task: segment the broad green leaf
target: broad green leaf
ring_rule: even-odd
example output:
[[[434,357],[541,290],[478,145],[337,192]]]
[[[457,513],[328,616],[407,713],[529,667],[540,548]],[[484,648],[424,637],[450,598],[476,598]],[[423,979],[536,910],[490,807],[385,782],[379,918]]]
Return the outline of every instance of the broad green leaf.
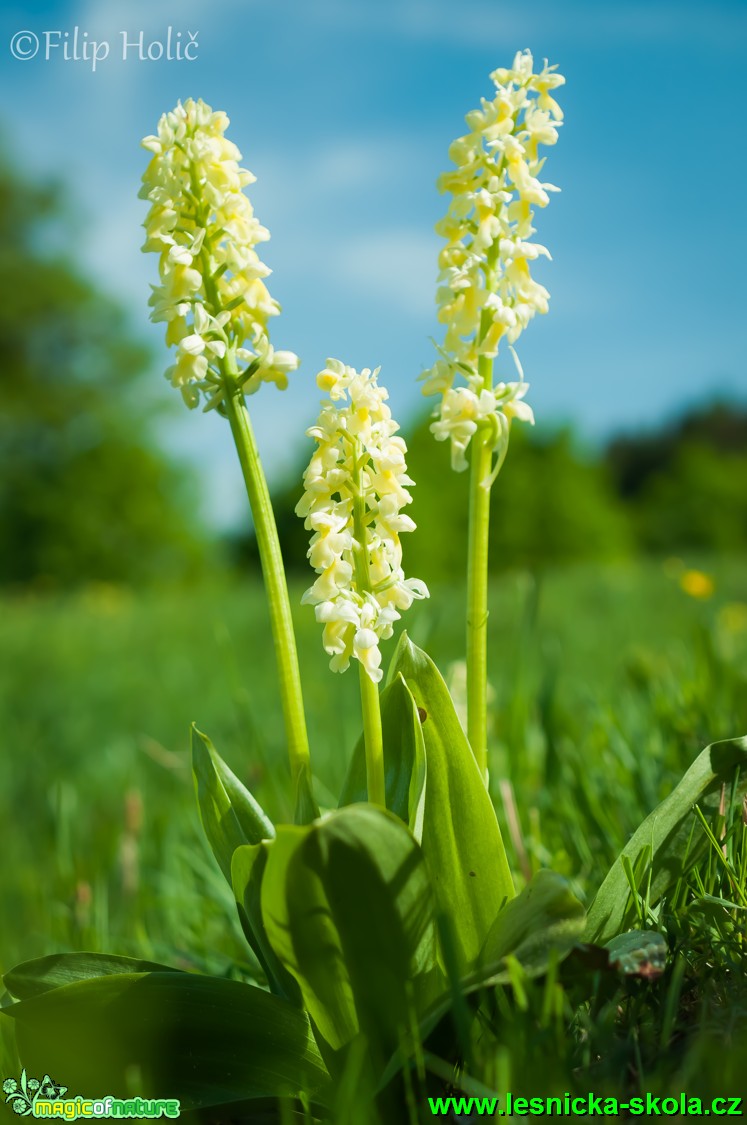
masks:
[[[585,925],[585,911],[583,906],[571,891],[570,885],[564,877],[550,870],[540,870],[520,894],[508,903],[498,915],[488,935],[480,959],[482,976],[488,975],[496,983],[501,961],[509,954],[518,960],[527,974],[536,975],[545,971],[551,956],[565,956],[583,936]]]
[[[647,893],[649,904],[653,906],[702,855],[707,843],[704,833],[694,819],[693,808],[697,804],[706,816],[716,814],[724,787],[730,789],[739,770],[741,793],[747,783],[747,737],[713,743],[701,752],[677,786],[641,824],[608,872],[588,912],[585,940],[603,944],[625,929],[628,922],[635,919],[636,912],[630,901],[631,893],[625,870],[626,864],[636,871],[639,857],[645,848],[651,848],[651,864],[642,887]]]
[[[436,969],[431,892],[422,853],[406,827],[392,814],[368,805],[352,805],[306,828],[280,826],[275,841],[265,846],[268,858],[261,889],[262,911],[267,934],[278,957],[298,981],[306,1007],[322,1040],[335,1052],[346,1046],[362,1031],[368,1038],[372,1059],[381,1061],[394,1047],[409,1018],[410,998],[426,987]]]
[[[624,975],[642,977],[646,979],[654,979],[662,974],[665,968],[668,954],[668,945],[663,935],[656,931],[645,931],[635,930],[618,935],[606,944],[610,965]]]
[[[240,847],[251,846],[274,837],[275,828],[259,805],[219,756],[210,740],[193,726],[192,737],[193,773],[201,822],[214,855],[226,879],[232,884],[231,864],[234,852]],[[274,957],[267,958],[267,944],[264,938],[259,910],[248,911],[243,906],[243,895],[238,899],[240,920],[245,937],[261,964],[273,991],[290,999],[294,998],[280,966]]]
[[[116,974],[155,972],[179,972],[169,966],[143,960],[106,954],[83,952],[73,952],[46,956],[21,963],[4,975],[3,982],[12,996],[19,1000],[24,1000],[62,986],[81,980]]]
[[[278,957],[300,986],[305,1006],[325,1042],[336,1051],[358,1034],[359,1026],[350,978],[342,942],[322,881],[314,869],[314,860],[307,862],[303,850],[315,829],[281,825],[271,847],[267,848],[268,859],[261,890],[262,912],[266,930]]]
[[[387,808],[407,824],[417,841],[421,841],[426,781],[426,760],[422,726],[415,702],[402,677],[398,675],[395,680],[385,688],[380,697],[384,754],[385,782]],[[368,800],[364,740],[362,736],[355,747],[339,801],[339,808]]]
[[[302,1091],[320,1095],[329,1081],[305,1012],[256,987],[228,980],[184,972],[112,975],[62,986],[3,1010],[14,1019],[20,1059],[30,1073],[51,1073],[61,1078],[70,1089],[92,1098],[141,1094],[148,1097],[179,1098],[183,1110],[248,1099],[295,1095]]]
[[[193,773],[201,822],[215,857],[227,881],[231,884],[231,863],[233,851],[241,845],[258,843],[274,836],[274,827],[259,805],[219,756],[210,740],[193,726],[192,731],[192,747]]]
[[[514,894],[513,883],[495,811],[442,677],[429,657],[402,633],[389,677],[403,677],[421,715],[427,767],[422,843],[440,909],[451,917],[461,971],[466,970],[475,962],[500,909]]]
[[[258,845],[243,845],[234,851],[232,865],[232,884],[243,929],[264,969],[272,990],[297,1005],[301,1005],[301,994],[296,981],[285,968],[275,953],[266,933],[261,911],[261,888],[268,855],[266,842]]]

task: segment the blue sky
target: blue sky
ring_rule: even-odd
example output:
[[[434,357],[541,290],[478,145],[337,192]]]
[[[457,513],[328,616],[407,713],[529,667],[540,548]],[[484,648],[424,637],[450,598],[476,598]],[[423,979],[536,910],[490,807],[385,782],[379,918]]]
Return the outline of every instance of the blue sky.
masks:
[[[446,203],[434,188],[451,140],[463,131],[463,115],[492,90],[487,74],[525,47],[557,64],[568,80],[560,95],[567,119],[543,175],[563,189],[537,217],[538,238],[554,255],[536,273],[552,294],[550,314],[534,321],[518,344],[538,421],[571,421],[592,441],[622,427],[645,426],[715,392],[747,396],[744,262],[747,250],[743,187],[747,166],[743,103],[747,45],[747,5],[741,0],[603,3],[599,0],[536,0],[532,5],[489,0],[226,0],[210,12],[204,3],[86,0],[73,3],[3,5],[0,80],[7,146],[24,166],[64,178],[78,204],[81,254],[104,288],[129,306],[133,325],[155,347],[154,394],[169,393],[158,371],[167,365],[160,327],[147,324],[146,301],[156,261],[139,253],[145,206],[136,196],[146,157],[138,141],[179,98],[200,97],[231,116],[231,133],[259,182],[249,191],[257,214],[273,235],[262,254],[274,271],[268,285],[285,310],[273,324],[274,345],[297,351],[303,362],[287,393],[266,386],[250,403],[270,475],[276,477],[298,457],[298,437],[315,416],[319,398],[313,377],[329,354],[359,367],[380,365],[396,417],[405,422],[425,407],[415,376],[432,362],[437,238],[432,230]],[[222,524],[243,516],[244,501],[227,430],[218,418],[185,411],[171,420],[165,439],[202,470],[208,510]],[[163,41],[169,28],[198,36],[196,61],[122,59],[122,38]],[[111,47],[94,74],[90,60],[43,59],[44,31],[74,31]],[[24,62],[13,58],[8,45],[15,32],[28,29],[41,37],[40,54]]]

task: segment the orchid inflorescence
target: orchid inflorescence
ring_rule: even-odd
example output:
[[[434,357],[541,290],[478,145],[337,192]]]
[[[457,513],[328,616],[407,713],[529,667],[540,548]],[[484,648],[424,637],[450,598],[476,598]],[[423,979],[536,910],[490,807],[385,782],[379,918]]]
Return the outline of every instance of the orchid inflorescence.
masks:
[[[388,392],[377,383],[378,369],[357,371],[332,358],[316,378],[319,388],[329,393],[330,401],[324,403],[316,425],[306,431],[318,444],[304,475],[304,495],[295,509],[313,535],[308,555],[318,577],[302,600],[315,606],[316,619],[324,624],[323,643],[333,671],[345,671],[352,657],[359,660],[374,683],[382,679],[380,640],[391,637],[394,623],[414,600],[429,596],[423,581],[404,578],[400,534],[416,529],[413,520],[400,510],[413,500],[407,488],[414,483],[407,474],[405,441],[395,434],[399,428],[386,404]]]
[[[531,52],[517,52],[512,68],[499,68],[491,74],[497,94],[466,116],[469,132],[452,143],[449,153],[457,168],[440,176],[439,189],[452,194],[448,213],[435,229],[447,241],[439,256],[438,318],[447,327],[435,366],[422,374],[424,393],[442,395],[432,431],[438,440],[451,440],[452,466],[459,472],[467,468],[466,450],[479,425],[491,428],[491,447],[502,457],[511,418],[534,422],[533,411],[523,400],[528,387],[514,351],[519,380],[492,384],[492,365],[504,337],[511,346],[537,312],[547,312],[549,292],[531,276],[529,263],[540,256],[551,257],[545,246],[529,241],[534,232],[532,206],[546,207],[550,193],[560,189],[538,179],[545,159],[538,156],[538,146],[555,144],[563,113],[550,92],[566,82],[548,63],[536,74]]]
[[[282,390],[287,384],[287,374],[297,368],[299,360],[293,352],[274,350],[269,340],[268,321],[281,310],[262,280],[271,272],[259,257],[255,247],[271,236],[257,220],[243,188],[256,180],[252,173],[240,167],[241,151],[223,135],[230,121],[224,112],[215,112],[201,100],[189,99],[161,117],[157,136],[147,136],[142,143],[153,155],[144,177],[140,195],[152,203],[145,225],[147,238],[143,249],[159,252],[160,285],[151,287],[151,320],[167,322],[166,343],[177,347],[176,363],[165,373],[190,407],[195,407],[203,394],[209,409],[222,403],[226,374],[238,380],[244,393],[253,394],[263,382],[273,382]]]

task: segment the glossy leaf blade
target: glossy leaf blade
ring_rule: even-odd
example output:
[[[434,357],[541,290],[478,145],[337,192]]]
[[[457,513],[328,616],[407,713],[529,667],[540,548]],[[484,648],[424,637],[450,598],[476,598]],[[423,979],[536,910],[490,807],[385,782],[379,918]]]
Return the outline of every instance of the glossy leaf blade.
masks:
[[[739,770],[741,792],[747,784],[747,737],[713,743],[701,752],[676,787],[641,824],[608,872],[588,912],[586,940],[602,944],[629,927],[627,923],[635,920],[636,914],[630,903],[630,888],[625,871],[626,862],[635,870],[645,849],[651,850],[651,879],[646,873],[645,882],[650,905],[654,905],[701,856],[706,846],[705,834],[694,819],[693,809],[696,803],[707,816],[717,812],[723,787],[730,788]]]
[[[212,850],[225,878],[231,884],[231,861],[234,849],[246,844],[255,844],[274,836],[274,827],[259,805],[218,754],[209,738],[192,726],[192,751],[193,773],[201,821]]]
[[[427,765],[427,780],[424,811],[422,846],[428,863],[439,906],[451,919],[461,969],[465,970],[475,962],[500,909],[514,894],[513,883],[495,811],[456,713],[447,688],[434,663],[402,633],[390,676],[402,675],[421,714]]]
[[[541,869],[517,897],[510,901],[498,915],[488,935],[480,959],[483,968],[493,980],[497,979],[496,970],[490,966],[496,966],[508,955],[513,956],[528,974],[535,975],[545,970],[551,956],[563,957],[582,939],[585,926],[585,909],[573,893],[567,880],[553,871]]]
[[[334,1052],[344,1048],[361,1030],[367,1035],[372,1053],[391,1052],[408,1017],[408,998],[435,968],[435,934],[433,925],[431,891],[422,854],[410,833],[393,815],[367,805],[353,805],[307,828],[279,827],[276,840],[267,846],[268,860],[262,887],[262,911],[267,933],[279,958],[299,983],[306,1006],[323,1040]]]
[[[301,996],[297,983],[278,958],[268,938],[261,912],[261,889],[268,857],[268,842],[257,845],[243,845],[234,851],[232,865],[232,883],[242,925],[249,941],[264,969],[273,992],[300,1006]]]
[[[3,981],[9,993],[18,1000],[26,1000],[56,988],[82,980],[117,974],[181,971],[168,966],[143,960],[106,954],[83,952],[73,952],[46,956],[21,963],[4,975]]]

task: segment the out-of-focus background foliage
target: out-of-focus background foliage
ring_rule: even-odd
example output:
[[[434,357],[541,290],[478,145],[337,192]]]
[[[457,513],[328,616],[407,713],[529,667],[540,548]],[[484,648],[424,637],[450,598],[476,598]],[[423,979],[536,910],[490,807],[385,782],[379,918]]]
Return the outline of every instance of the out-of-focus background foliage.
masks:
[[[0,416],[0,583],[6,586],[75,587],[94,580],[140,583],[158,574],[182,575],[205,561],[205,538],[197,517],[195,477],[174,467],[158,449],[153,434],[154,410],[141,386],[150,373],[149,353],[127,323],[124,311],[85,274],[72,256],[71,205],[61,201],[59,187],[37,185],[20,177],[6,157],[0,165],[0,365],[3,401]]]

